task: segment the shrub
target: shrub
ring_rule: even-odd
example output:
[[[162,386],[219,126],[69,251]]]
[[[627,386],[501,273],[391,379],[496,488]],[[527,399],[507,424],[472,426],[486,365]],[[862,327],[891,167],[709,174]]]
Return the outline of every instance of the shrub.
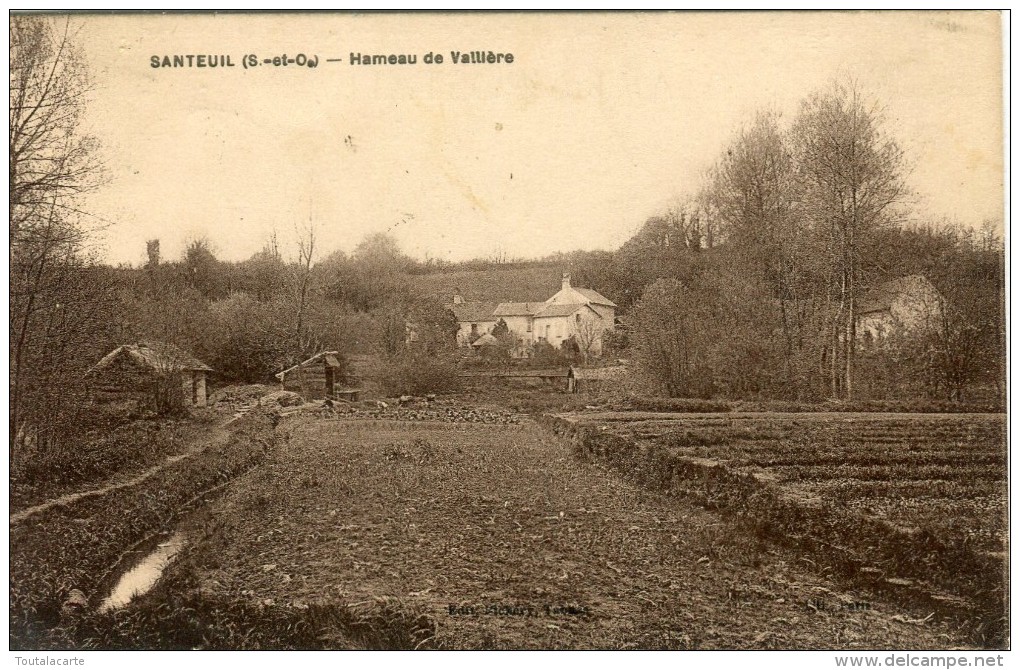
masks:
[[[539,368],[556,367],[562,367],[568,365],[575,359],[569,355],[565,347],[567,343],[566,340],[560,348],[556,348],[551,344],[545,341],[541,341],[533,344],[533,354],[531,360],[535,366]]]
[[[90,482],[100,481],[119,471],[143,468],[179,451],[193,436],[197,428],[192,422],[144,419],[111,428],[84,429],[76,438],[69,437],[56,449],[19,462],[12,467],[10,478],[10,497],[12,506],[18,508],[58,496],[68,490],[80,487]]]
[[[420,355],[404,355],[391,360],[383,376],[382,385],[383,391],[389,396],[408,395],[423,395],[431,393],[451,393],[460,389],[460,382],[456,366],[444,359]]]
[[[911,400],[876,400],[805,402],[770,400],[738,401],[734,403],[734,411],[763,412],[880,412],[903,413],[996,413],[1005,412],[1005,406],[993,400],[985,402],[963,402],[927,399],[913,399]]]

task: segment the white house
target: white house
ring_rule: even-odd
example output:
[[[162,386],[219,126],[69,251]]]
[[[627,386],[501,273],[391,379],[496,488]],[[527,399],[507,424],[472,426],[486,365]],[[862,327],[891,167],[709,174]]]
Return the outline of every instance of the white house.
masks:
[[[943,297],[927,278],[919,275],[911,275],[884,282],[865,292],[858,304],[856,329],[858,337],[866,341],[879,341],[896,334],[916,333],[935,328],[942,313]]]
[[[496,304],[477,302],[465,302],[455,295],[453,304],[448,306],[455,314],[459,323],[458,342],[463,345],[470,344],[489,331],[502,319],[522,344],[529,345],[544,341],[557,347],[573,335],[583,353],[597,355],[601,354],[603,333],[613,328],[616,305],[596,291],[572,286],[569,273],[564,273],[560,290],[544,302],[505,302]]]

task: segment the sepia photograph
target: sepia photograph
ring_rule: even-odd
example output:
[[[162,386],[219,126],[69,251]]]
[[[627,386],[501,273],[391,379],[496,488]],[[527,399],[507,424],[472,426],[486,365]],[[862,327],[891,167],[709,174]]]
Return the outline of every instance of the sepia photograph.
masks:
[[[670,667],[740,651],[743,664],[779,657],[837,666],[1001,666],[1010,646],[1007,270],[1008,11],[857,11],[403,12],[9,12],[9,651],[15,665],[83,665],[93,652],[175,652],[172,663],[212,663],[207,651],[667,651]],[[134,667],[157,654],[102,656]],[[315,662],[333,668],[349,657],[332,653]]]

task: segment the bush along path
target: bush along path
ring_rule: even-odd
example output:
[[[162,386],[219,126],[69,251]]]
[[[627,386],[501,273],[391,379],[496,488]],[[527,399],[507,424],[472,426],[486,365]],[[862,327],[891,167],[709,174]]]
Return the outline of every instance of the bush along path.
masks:
[[[965,546],[947,546],[931,533],[900,528],[883,520],[849,512],[827,503],[812,504],[785,494],[770,483],[751,474],[738,473],[713,460],[678,455],[652,445],[642,445],[632,439],[559,416],[543,415],[538,422],[570,442],[575,454],[583,460],[605,465],[643,486],[685,498],[706,508],[733,515],[757,537],[792,549],[856,588],[864,588],[908,605],[926,609],[966,630],[972,645],[996,649],[1006,645],[1005,572],[1001,559]]]
[[[66,626],[98,604],[105,594],[97,591],[105,582],[105,576],[129,547],[157,533],[170,529],[197,494],[220,486],[257,465],[277,444],[273,418],[263,413],[252,413],[226,429],[221,427],[185,458],[177,458],[130,480],[21,511],[21,521],[30,519],[30,523],[11,523],[10,540],[10,649],[74,648],[62,637]]]
[[[100,497],[116,490],[138,486],[164,469],[200,454],[212,447],[221,446],[229,440],[230,434],[223,428],[217,427],[212,429],[186,451],[169,457],[162,462],[128,479],[111,482],[97,488],[67,494],[18,511],[10,516],[10,525],[15,525],[55,507],[66,506],[91,497]]]
[[[86,491],[134,477],[174,456],[184,453],[206,433],[210,425],[203,419],[138,419],[113,426],[82,426],[73,443],[51,452],[12,462],[10,476],[10,513],[17,513],[65,495]]]

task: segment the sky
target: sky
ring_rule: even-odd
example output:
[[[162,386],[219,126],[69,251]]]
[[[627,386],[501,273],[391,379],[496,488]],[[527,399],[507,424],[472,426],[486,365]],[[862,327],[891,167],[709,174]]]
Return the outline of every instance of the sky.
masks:
[[[886,129],[905,149],[916,215],[955,218],[968,225],[1003,217],[1001,23],[995,12],[742,13],[127,15],[77,17],[80,40],[95,84],[83,128],[101,142],[107,181],[85,204],[101,227],[95,236],[103,257],[111,263],[141,263],[147,239],[159,238],[164,258],[179,258],[188,240],[206,237],[221,260],[241,260],[260,250],[275,230],[285,255],[296,255],[299,231],[314,224],[318,253],[350,252],[367,233],[388,232],[413,256],[454,261],[480,257],[537,257],[559,251],[616,248],[677,197],[692,193],[735,133],[761,108],[771,108],[791,122],[803,98],[839,77],[853,77],[882,108]],[[230,55],[234,68],[152,68],[151,58],[178,54]],[[245,56],[299,55],[317,56],[318,66],[242,66]],[[416,55],[415,65],[351,65],[351,53]],[[513,63],[454,64],[451,51],[513,53]],[[423,63],[427,53],[443,54],[444,63]]]

